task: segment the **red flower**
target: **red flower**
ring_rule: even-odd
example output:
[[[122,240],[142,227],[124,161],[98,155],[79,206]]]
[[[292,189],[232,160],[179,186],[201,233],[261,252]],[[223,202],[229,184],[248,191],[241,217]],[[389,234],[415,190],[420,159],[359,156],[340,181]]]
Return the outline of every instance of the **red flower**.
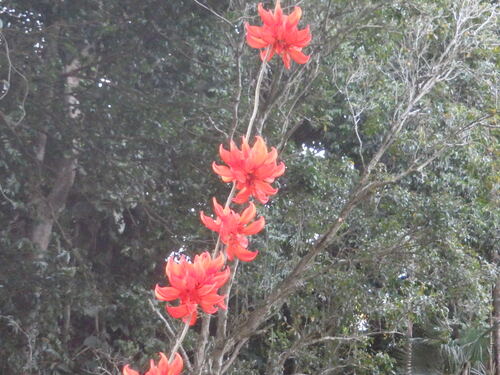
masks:
[[[217,216],[216,221],[200,212],[200,216],[201,220],[206,227],[211,230],[219,233],[222,242],[227,245],[226,251],[229,260],[233,260],[234,257],[246,262],[251,261],[257,256],[258,251],[252,252],[247,250],[248,240],[246,236],[255,234],[259,232],[264,228],[265,222],[264,216],[249,224],[256,216],[256,212],[255,205],[251,202],[241,215],[228,208],[224,208],[217,202],[216,198],[213,198],[214,211]]]
[[[157,366],[152,359],[150,362],[150,370],[143,375],[179,375],[183,368],[183,361],[181,356],[176,352],[175,357],[171,364],[169,363],[167,358],[164,353],[159,352],[160,360]],[[131,369],[129,365],[126,365],[123,369],[123,375],[139,375],[139,372]]]
[[[236,203],[240,204],[248,201],[249,197],[253,196],[263,204],[267,203],[269,196],[276,194],[278,189],[272,188],[271,184],[275,179],[283,174],[285,170],[285,166],[283,162],[276,164],[277,152],[274,146],[269,153],[267,147],[263,139],[258,135],[254,144],[251,148],[243,137],[241,151],[232,140],[230,146],[230,151],[225,150],[221,144],[219,151],[221,159],[229,166],[219,166],[214,162],[212,165],[214,172],[220,176],[224,182],[236,182],[236,188],[240,191],[233,200]]]
[[[213,260],[208,252],[203,253],[195,256],[194,260],[191,264],[183,254],[178,263],[171,257],[168,259],[166,267],[166,274],[171,286],[167,287],[161,287],[156,284],[155,293],[157,299],[163,301],[171,301],[179,299],[181,303],[177,306],[166,306],[167,312],[174,318],[182,318],[185,323],[189,320],[189,325],[194,325],[197,319],[197,307],[200,306],[202,310],[208,314],[212,314],[218,311],[218,307],[226,309],[224,301],[225,297],[217,294],[218,290],[229,279],[230,271],[228,267],[221,270],[224,265],[224,258],[222,254]]]
[[[311,36],[309,26],[302,30],[298,30],[297,25],[301,17],[302,12],[300,7],[296,6],[290,15],[284,15],[281,8],[279,0],[277,0],[274,11],[268,11],[263,8],[262,3],[258,3],[258,12],[263,22],[263,26],[254,26],[247,24],[245,25],[247,30],[246,39],[250,47],[261,49],[260,56],[263,61],[267,54],[267,62],[271,59],[275,53],[281,56],[286,69],[290,69],[290,58],[299,64],[304,64],[309,60],[309,56],[302,54],[302,48],[307,46],[311,40]]]

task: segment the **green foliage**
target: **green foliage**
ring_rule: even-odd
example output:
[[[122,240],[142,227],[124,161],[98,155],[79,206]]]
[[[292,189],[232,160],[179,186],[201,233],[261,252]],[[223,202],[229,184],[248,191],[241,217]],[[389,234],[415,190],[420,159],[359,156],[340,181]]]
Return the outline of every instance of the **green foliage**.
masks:
[[[237,122],[236,137],[244,133],[259,61],[255,51],[244,46],[244,20],[255,15],[255,6],[239,1],[205,2],[234,25],[230,26],[192,1],[10,1],[1,8],[2,34],[10,46],[0,54],[0,80],[8,75],[7,51],[12,65],[8,91],[1,101],[0,124],[0,364],[1,374],[118,374],[125,362],[144,367],[155,352],[171,350],[172,340],[150,303],[155,283],[164,283],[164,261],[174,250],[194,254],[213,247],[215,238],[199,222],[198,211],[210,212],[210,198],[215,195],[221,202],[230,190],[210,171],[219,143],[226,142]],[[440,81],[414,108],[415,112],[373,171],[373,179],[389,179],[450,142],[431,164],[379,189],[371,191],[342,225],[337,239],[313,260],[297,291],[266,321],[264,333],[254,336],[242,350],[229,374],[397,374],[411,339],[416,360],[432,355],[439,359],[437,372],[454,374],[465,361],[483,373],[489,358],[486,323],[491,311],[491,283],[499,273],[494,257],[498,240],[499,137],[493,85],[498,81],[498,54],[489,43],[493,31],[488,27],[468,37],[468,48],[453,55],[454,79]],[[453,35],[455,3],[451,0],[402,2],[315,0],[302,4],[305,20],[310,23],[315,40],[306,52],[319,59],[318,75],[312,76],[313,64],[285,71],[274,57],[264,81],[260,119],[267,117],[262,131],[271,145],[285,144],[280,155],[288,169],[277,185],[281,192],[258,212],[266,217],[266,231],[252,239],[251,248],[261,251],[255,262],[240,265],[229,303],[229,331],[233,330],[285,278],[335,220],[403,106],[408,89],[404,69],[421,60],[421,87],[430,73],[424,63],[438,58]],[[51,193],[62,159],[73,156],[77,159],[76,179],[54,224],[49,249],[42,253],[30,240],[33,227],[38,223],[37,207]],[[81,117],[68,116],[67,75],[80,79],[74,91]],[[474,127],[460,139],[454,132],[485,115],[488,127]],[[408,39],[421,24],[428,30],[413,50],[408,48]],[[200,326],[189,333],[185,346],[191,357],[200,336]],[[37,148],[43,136],[47,137],[43,161],[37,160]],[[72,73],[63,70],[77,58],[81,67]],[[405,337],[408,320],[414,324],[414,338]],[[478,25],[489,16],[484,12],[472,22]],[[166,317],[175,329],[179,324]]]

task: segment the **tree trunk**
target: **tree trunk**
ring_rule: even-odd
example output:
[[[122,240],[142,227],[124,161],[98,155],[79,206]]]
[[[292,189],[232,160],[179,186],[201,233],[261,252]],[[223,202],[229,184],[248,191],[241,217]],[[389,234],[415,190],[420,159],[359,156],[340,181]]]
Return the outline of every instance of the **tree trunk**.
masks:
[[[463,364],[465,365],[463,365],[459,375],[470,375],[470,373],[471,365],[469,361],[468,361]]]
[[[492,374],[496,375],[500,375],[500,275],[498,275],[492,292],[493,306],[492,322],[493,326],[493,350],[492,354],[493,360],[493,369]]]
[[[74,183],[78,161],[74,150],[70,150],[71,156],[63,156],[55,166],[56,174],[48,195],[44,195],[40,192],[33,202],[35,209],[35,221],[31,229],[30,239],[37,248],[37,257],[42,260],[46,257],[54,225],[57,221],[66,204],[68,195]],[[81,114],[78,108],[79,103],[73,93],[79,84],[79,79],[68,76],[65,82],[64,98],[69,120],[77,120]],[[40,286],[36,286],[34,290],[35,302],[31,316],[32,322],[28,331],[33,332],[36,339],[39,334],[39,317],[42,306],[42,290]],[[47,148],[47,128],[43,129],[36,141],[34,148],[36,159],[41,170],[46,160]],[[71,306],[68,302],[65,308],[64,315],[63,342],[69,342]],[[56,58],[56,40],[58,31],[54,31],[55,36],[51,40],[52,59]],[[65,72],[73,70],[80,65],[79,60],[75,58],[72,63],[65,67]],[[37,366],[36,362],[30,361],[29,366],[34,370]]]
[[[75,157],[63,159],[59,168],[58,174],[50,193],[47,197],[42,198],[37,205],[37,218],[32,230],[31,238],[32,242],[38,246],[39,250],[43,253],[47,250],[52,232],[53,226],[64,206],[70,189],[73,185],[76,171],[77,161]]]
[[[412,345],[413,329],[413,325],[412,321],[408,318],[407,325],[407,346],[406,350],[407,354],[405,368],[406,366],[405,373],[407,375],[412,375],[413,373],[413,349]]]
[[[32,229],[31,238],[32,242],[38,247],[42,255],[48,248],[54,224],[65,205],[69,191],[73,185],[76,171],[77,163],[76,153],[72,150],[73,156],[63,158],[59,164],[58,172],[51,191],[48,196],[40,199],[36,206],[37,214],[36,221]],[[78,99],[74,95],[74,90],[80,85],[80,79],[69,75],[66,78],[64,95],[69,119],[76,120],[80,117],[81,113],[78,107],[79,103]],[[36,157],[39,163],[43,163],[46,152],[46,135],[42,133],[35,148]],[[65,67],[64,73],[68,73],[72,72],[80,67],[80,62],[76,57],[71,63]],[[89,47],[86,47],[81,53],[87,56]]]

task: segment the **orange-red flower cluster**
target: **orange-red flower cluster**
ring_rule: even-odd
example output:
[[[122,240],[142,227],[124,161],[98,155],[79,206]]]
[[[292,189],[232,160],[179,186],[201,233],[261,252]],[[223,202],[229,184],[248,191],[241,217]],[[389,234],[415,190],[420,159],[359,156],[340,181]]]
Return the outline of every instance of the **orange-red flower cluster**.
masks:
[[[150,361],[150,369],[143,375],[179,375],[183,368],[183,361],[181,356],[176,352],[174,360],[170,364],[164,353],[159,352],[160,358],[157,366],[153,360]],[[123,375],[140,375],[138,371],[132,370],[128,364],[123,369]]]
[[[201,220],[206,227],[211,230],[219,233],[222,243],[227,245],[226,251],[229,260],[233,260],[234,257],[246,262],[251,261],[257,256],[258,251],[251,251],[247,250],[248,244],[247,236],[255,234],[259,232],[264,228],[265,222],[264,216],[250,223],[256,217],[256,209],[254,204],[250,202],[249,206],[240,215],[228,207],[224,208],[217,202],[216,198],[213,198],[214,211],[217,216],[216,221],[200,212]]]
[[[264,204],[268,202],[269,196],[276,194],[278,189],[272,188],[271,184],[275,179],[283,174],[285,170],[285,166],[283,162],[276,164],[277,152],[274,146],[269,153],[267,147],[262,137],[257,136],[254,144],[251,148],[247,141],[243,138],[241,147],[241,151],[231,140],[229,152],[221,145],[219,151],[221,158],[228,166],[219,166],[214,162],[212,165],[214,172],[220,176],[224,182],[236,182],[236,187],[239,191],[233,201],[239,204],[246,202],[252,196]]]
[[[261,49],[260,56],[263,61],[267,55],[267,62],[276,54],[280,55],[286,68],[290,68],[291,59],[300,64],[305,64],[310,58],[302,52],[302,48],[306,47],[310,42],[312,37],[308,25],[305,29],[299,30],[297,26],[302,14],[301,8],[296,6],[290,15],[284,15],[280,5],[280,1],[277,0],[274,11],[268,11],[263,8],[262,3],[258,3],[258,12],[263,22],[262,26],[245,25],[247,30],[246,39],[250,47]]]
[[[206,314],[214,314],[219,308],[226,309],[225,300],[226,296],[218,294],[220,288],[229,280],[230,270],[225,264],[225,258],[221,251],[215,259],[208,252],[195,256],[192,262],[183,254],[177,262],[172,256],[167,260],[165,272],[170,285],[162,287],[157,284],[155,288],[155,295],[158,300],[169,302],[179,300],[178,306],[166,305],[166,312],[175,319],[181,319],[187,324],[176,346],[182,341],[189,325],[194,325],[197,320],[199,306]],[[257,136],[251,148],[246,138],[242,138],[241,149],[231,140],[229,151],[220,145],[219,154],[226,165],[211,164],[214,172],[220,176],[224,182],[233,182],[238,192],[233,199],[233,203],[242,204],[248,202],[252,197],[265,205],[271,196],[277,193],[278,189],[271,186],[275,179],[285,172],[284,162],[277,163],[277,151],[273,146],[269,152],[262,137]],[[251,47],[261,49],[260,58],[269,61],[275,54],[279,54],[288,70],[292,59],[299,64],[305,64],[310,58],[301,51],[312,41],[309,26],[300,31],[297,27],[302,11],[297,5],[291,15],[284,15],[278,0],[273,11],[267,11],[259,3],[258,11],[263,23],[262,27],[245,24],[247,32],[246,39]],[[254,260],[259,251],[248,251],[248,236],[256,234],[264,228],[266,220],[262,216],[256,219],[256,208],[253,202],[249,202],[248,206],[239,213],[229,207],[224,207],[213,198],[214,211],[216,215],[214,219],[200,212],[201,221],[208,229],[219,233],[220,241],[225,244],[227,257],[230,261],[236,258],[248,262]],[[154,360],[150,360],[150,369],[143,375],[179,375],[183,368],[183,360],[177,352],[170,364],[164,353],[159,353],[160,359],[157,365]],[[141,375],[127,364],[123,369],[123,375]]]
[[[203,253],[195,256],[194,260],[191,264],[183,254],[178,263],[171,257],[168,259],[166,267],[166,275],[171,286],[163,287],[156,285],[155,294],[157,299],[163,301],[172,301],[179,299],[181,303],[177,306],[166,306],[167,312],[174,318],[182,318],[184,322],[189,322],[190,325],[194,325],[197,319],[197,309],[199,305],[206,314],[214,314],[219,308],[226,309],[224,301],[225,297],[218,294],[218,289],[225,284],[229,277],[230,273],[229,267],[224,267],[224,258],[221,253],[214,260],[208,252]]]

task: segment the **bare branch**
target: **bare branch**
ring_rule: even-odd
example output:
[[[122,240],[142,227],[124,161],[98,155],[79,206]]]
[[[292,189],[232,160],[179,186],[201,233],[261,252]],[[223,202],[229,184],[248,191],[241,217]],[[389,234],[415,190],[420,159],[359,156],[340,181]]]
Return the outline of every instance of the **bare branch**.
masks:
[[[156,307],[151,299],[148,299],[148,302],[151,308],[162,321],[165,325],[166,331],[171,339],[175,341],[175,333],[169,323],[161,313]],[[183,346],[181,344],[179,347],[179,351],[180,351],[187,369],[188,369],[188,371],[192,372],[192,365],[188,356]]]
[[[473,19],[470,13],[458,13],[455,33],[437,57],[430,60],[425,58],[425,52],[428,47],[428,43],[424,37],[428,31],[424,22],[417,21],[417,25],[425,25],[417,28],[413,35],[409,34],[405,40],[409,43],[413,43],[412,49],[419,52],[411,58],[410,69],[403,69],[400,75],[408,85],[401,105],[394,110],[392,122],[389,127],[379,148],[374,154],[364,170],[358,185],[353,189],[345,205],[340,211],[336,220],[331,224],[329,228],[298,263],[292,271],[268,296],[259,306],[242,321],[218,350],[222,353],[228,353],[232,356],[239,351],[241,340],[247,340],[272,313],[273,308],[281,304],[284,299],[299,288],[302,283],[305,272],[311,265],[317,254],[324,250],[336,237],[342,225],[354,208],[376,189],[388,183],[394,183],[411,173],[420,171],[428,165],[451,146],[447,144],[436,148],[434,153],[422,160],[418,159],[406,170],[388,179],[379,181],[370,181],[372,173],[382,157],[393,143],[398,140],[401,133],[408,125],[411,119],[419,110],[418,106],[422,101],[433,89],[437,83],[454,79],[458,74],[457,70],[460,66],[456,59],[457,51],[464,46],[464,28],[469,26]],[[351,110],[355,117],[361,113],[352,106]],[[402,54],[398,68],[407,59]],[[465,1],[464,7],[470,4]],[[427,24],[433,24],[431,19]],[[358,142],[360,137],[358,132]]]
[[[207,10],[211,13],[213,14],[219,19],[233,27],[234,26],[233,23],[218,13],[211,8],[206,5],[202,3],[198,0],[193,0],[194,2],[203,8]]]

